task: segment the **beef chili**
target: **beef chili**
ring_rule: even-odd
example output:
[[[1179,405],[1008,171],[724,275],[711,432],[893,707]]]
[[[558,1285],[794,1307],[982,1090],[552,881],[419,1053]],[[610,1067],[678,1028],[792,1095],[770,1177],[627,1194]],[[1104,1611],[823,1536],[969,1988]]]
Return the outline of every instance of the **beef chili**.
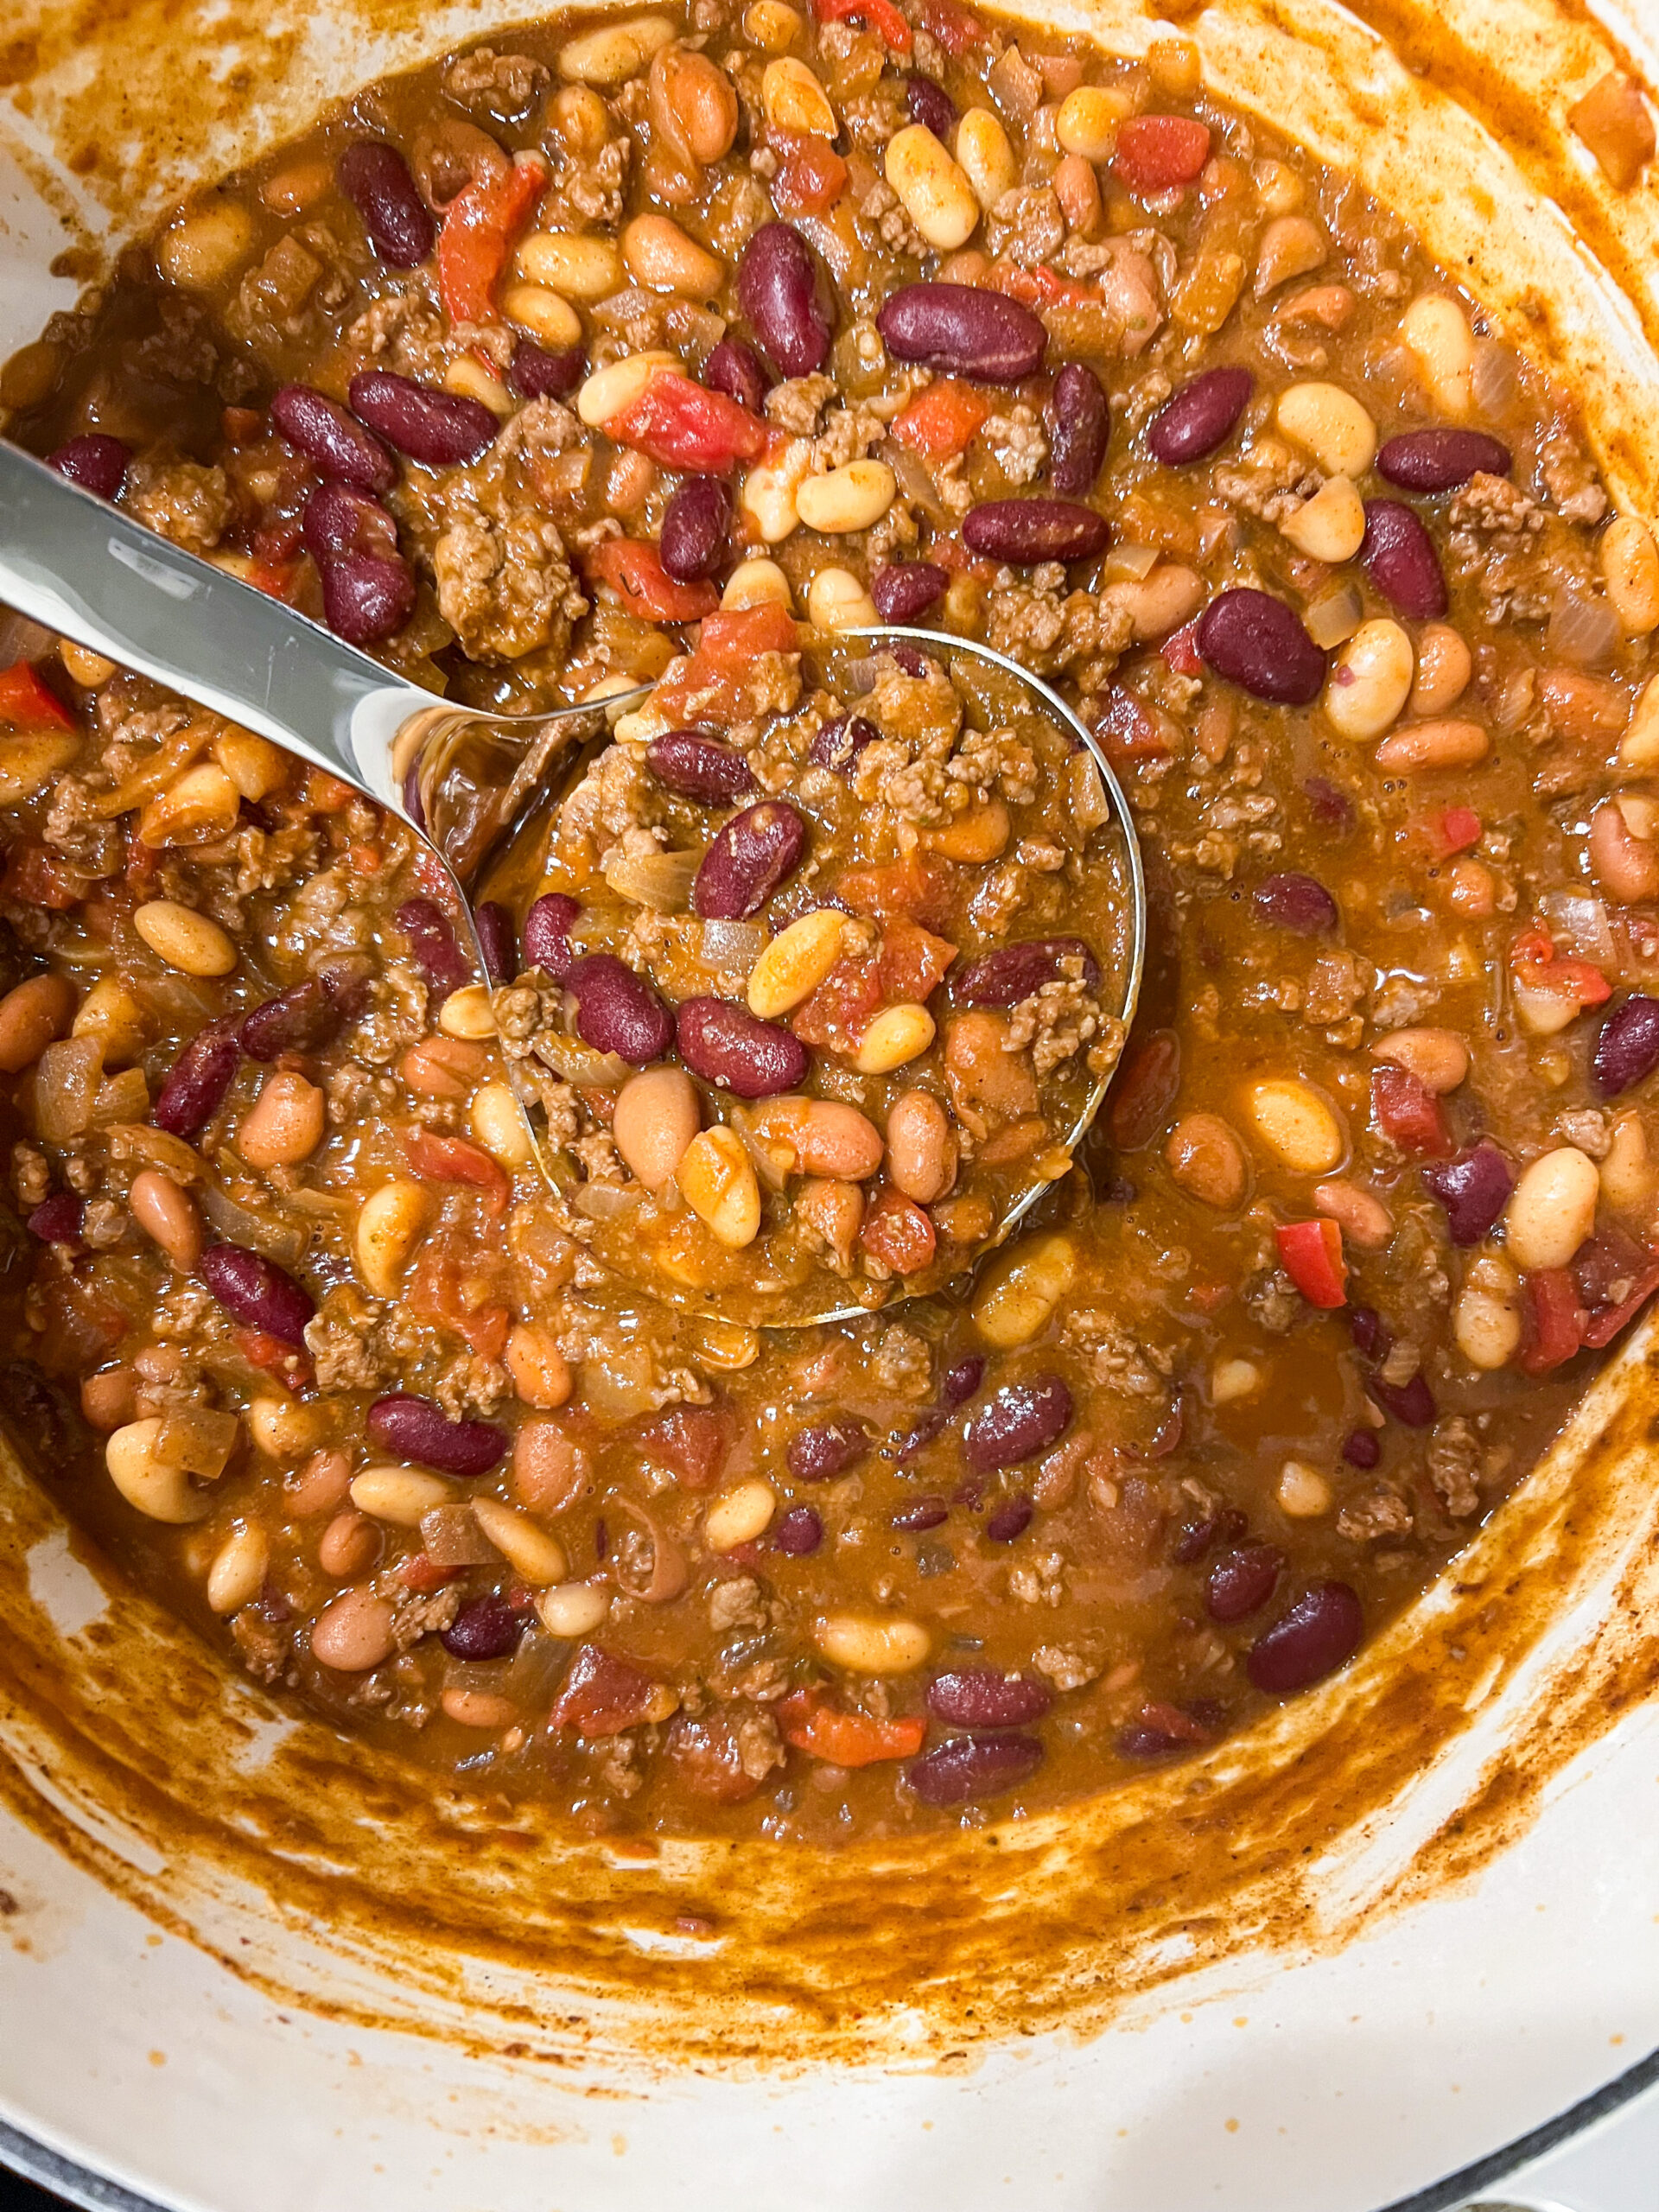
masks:
[[[3,1069],[14,1205],[4,1320],[18,1408],[53,1398],[80,1440],[41,1470],[90,1530],[266,1684],[499,1796],[548,1796],[591,1829],[709,1829],[821,1842],[1039,1808],[1216,1742],[1345,1664],[1457,1552],[1531,1464],[1658,1281],[1659,691],[1648,678],[1659,554],[1639,519],[1613,514],[1568,403],[1355,184],[1205,95],[1192,46],[1166,31],[1133,64],[939,0],[696,0],[691,13],[543,25],[367,91],[303,141],[201,195],[29,352],[7,429],[75,480],[459,700],[509,711],[654,684],[480,923],[491,989],[462,957],[442,875],[401,824],[256,737],[38,633],[0,676]],[[602,1255],[690,1230],[722,1174],[762,1181],[761,1247],[714,1239],[722,1290],[809,1251],[862,1304],[999,1171],[994,1148],[1085,1069],[1097,926],[1083,877],[1087,785],[1033,788],[995,702],[960,718],[950,639],[982,639],[1062,687],[1126,782],[1153,882],[1152,950],[1140,1014],[1081,1160],[973,1285],[788,1332],[640,1298]],[[770,817],[766,899],[696,897],[711,855],[769,806],[809,816],[821,866],[770,878],[796,834]],[[511,1060],[578,1164],[556,1193],[535,1174]],[[936,657],[834,642],[879,618],[937,632]],[[896,1010],[930,1045],[915,1082],[868,1043]],[[690,1005],[734,1046],[687,1095]],[[594,959],[646,1030],[584,1022]],[[764,988],[796,929],[816,981],[793,1004]],[[823,1108],[864,1149],[853,1161],[800,1141]]]

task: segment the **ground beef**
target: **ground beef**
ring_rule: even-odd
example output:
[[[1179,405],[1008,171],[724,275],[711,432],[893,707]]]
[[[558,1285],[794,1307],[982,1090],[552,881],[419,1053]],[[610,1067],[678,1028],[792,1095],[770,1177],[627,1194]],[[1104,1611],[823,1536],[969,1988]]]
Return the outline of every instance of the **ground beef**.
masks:
[[[1430,1484],[1448,1515],[1454,1519],[1467,1518],[1479,1510],[1481,1498],[1476,1478],[1481,1459],[1480,1446],[1471,1423],[1462,1415],[1451,1415],[1438,1421],[1431,1433],[1427,1453],[1427,1470]]]
[[[1067,1313],[1061,1325],[1062,1341],[1085,1352],[1094,1380],[1104,1389],[1128,1396],[1151,1400],[1166,1398],[1173,1361],[1160,1349],[1138,1341],[1114,1314],[1103,1310],[1085,1309]]]
[[[1345,950],[1321,954],[1315,961],[1306,986],[1302,1008],[1303,1019],[1312,1026],[1326,1027],[1349,1020],[1370,990],[1376,979],[1376,970],[1365,958]]]
[[[511,425],[480,461],[418,484],[407,482],[397,499],[399,513],[435,581],[439,608],[472,658],[509,661],[543,647],[557,653],[568,645],[572,625],[589,606],[574,577],[559,528],[546,514],[534,486],[533,455],[566,436],[567,410],[537,402],[530,425]]]
[[[396,1583],[379,1593],[392,1599],[391,1634],[394,1648],[398,1652],[407,1651],[426,1636],[442,1632],[452,1625],[461,1608],[461,1594],[453,1585],[432,1593],[400,1592]]]
[[[325,1395],[339,1390],[378,1389],[396,1376],[397,1363],[376,1341],[376,1307],[359,1292],[348,1285],[333,1292],[305,1329],[306,1345],[315,1363],[318,1388]]]
[[[1243,1288],[1243,1301],[1256,1323],[1270,1335],[1285,1335],[1306,1311],[1299,1291],[1287,1275],[1275,1268],[1256,1277]]]
[[[991,416],[982,427],[980,436],[1011,485],[1022,486],[1034,481],[1041,474],[1049,458],[1049,443],[1033,408],[1019,402],[1007,411]]]
[[[1004,194],[990,212],[987,223],[988,246],[994,257],[1010,259],[1021,267],[1034,268],[1052,259],[1065,242],[1066,226],[1054,192],[1046,184],[1017,188]]]
[[[1039,1081],[1081,1050],[1098,1032],[1101,1022],[1101,1007],[1083,980],[1081,957],[1073,957],[1062,964],[1071,972],[1047,983],[1013,1008],[1003,1043],[1004,1052],[1031,1050],[1033,1069]]]
[[[142,456],[129,467],[123,504],[140,522],[191,552],[203,554],[214,550],[234,516],[235,505],[225,470],[218,466],[207,467],[175,458]]]
[[[1213,478],[1216,496],[1224,503],[1277,526],[1319,489],[1325,478],[1307,456],[1297,454],[1276,437],[1262,436],[1239,465],[1217,467]]]
[[[86,781],[67,775],[60,779],[53,792],[42,830],[44,839],[82,874],[99,880],[117,874],[124,862],[124,846],[119,822],[103,818],[97,810],[97,795]]]
[[[1381,1484],[1344,1505],[1338,1516],[1338,1532],[1344,1540],[1359,1544],[1409,1534],[1414,1525],[1412,1509],[1407,1499],[1391,1484]]]
[[[443,68],[441,81],[445,95],[462,105],[478,105],[503,118],[524,115],[550,80],[547,67],[532,56],[482,48],[452,59]]]
[[[664,791],[646,768],[642,757],[620,744],[603,752],[560,809],[558,842],[566,851],[575,852],[588,844],[600,857],[630,830],[659,824],[667,817]]]
[[[927,1340],[913,1330],[893,1324],[884,1329],[875,1341],[871,1363],[872,1377],[879,1387],[911,1397],[925,1396],[931,1382],[932,1360]]]
[[[427,383],[441,383],[454,349],[445,320],[434,302],[411,281],[410,289],[390,292],[373,302],[345,332],[346,352],[361,364],[379,365]]]
[[[1521,486],[1503,477],[1477,471],[1452,497],[1446,514],[1451,530],[1512,538],[1539,532],[1544,526],[1544,514],[1535,500]]]
[[[988,607],[987,643],[1034,673],[1045,676],[1071,674],[1086,693],[1103,689],[1133,639],[1133,623],[1128,613],[1082,589],[1064,594],[1057,586],[1041,587],[1035,580],[1025,582],[1001,570]]]
[[[765,397],[766,418],[793,437],[810,438],[816,434],[826,406],[841,397],[835,380],[819,372],[801,378],[787,379],[772,387]]]
[[[556,168],[539,218],[545,228],[581,230],[590,226],[613,230],[622,219],[633,149],[632,138],[626,132],[613,134],[589,161],[568,153]],[[558,140],[554,138],[554,150],[561,150]]]

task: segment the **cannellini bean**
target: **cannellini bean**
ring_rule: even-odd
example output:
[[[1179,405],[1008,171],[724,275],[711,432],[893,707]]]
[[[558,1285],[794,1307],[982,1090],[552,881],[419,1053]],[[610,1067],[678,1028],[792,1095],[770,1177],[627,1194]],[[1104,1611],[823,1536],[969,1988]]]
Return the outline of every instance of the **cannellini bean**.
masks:
[[[1334,475],[1280,524],[1281,533],[1300,550],[1313,558],[1334,565],[1349,562],[1358,553],[1366,531],[1363,505],[1352,481],[1344,475]]]
[[[194,1200],[173,1179],[156,1169],[144,1169],[134,1179],[129,1195],[129,1205],[134,1219],[181,1273],[192,1272],[200,1258],[203,1243],[203,1227]]]
[[[551,351],[565,352],[582,343],[582,326],[575,308],[559,292],[545,283],[518,283],[507,287],[501,298],[502,313],[508,321],[529,332]]]
[[[1218,1360],[1211,1370],[1210,1383],[1210,1395],[1212,1405],[1218,1406],[1243,1401],[1258,1394],[1264,1381],[1262,1371],[1255,1363],[1242,1357],[1230,1357]]]
[[[531,232],[522,239],[518,251],[518,269],[532,284],[548,289],[565,301],[597,302],[623,288],[625,275],[620,252],[613,241],[599,235]],[[628,356],[632,359],[664,359],[664,355]]]
[[[563,1582],[569,1571],[564,1549],[556,1538],[538,1526],[528,1515],[487,1495],[472,1499],[472,1516],[483,1534],[521,1577],[533,1587],[547,1587]]]
[[[74,990],[67,977],[48,972],[29,977],[0,998],[0,1072],[13,1076],[35,1065],[50,1044],[62,1038],[70,1028],[75,1008]]]
[[[572,1388],[571,1371],[552,1331],[540,1323],[519,1322],[510,1332],[504,1358],[518,1398],[523,1402],[541,1409],[553,1409],[569,1401]]]
[[[1055,138],[1062,150],[1095,162],[1108,162],[1116,148],[1120,123],[1133,111],[1134,101],[1127,88],[1110,86],[1078,86],[1065,95],[1054,118]]]
[[[1347,1147],[1342,1122],[1325,1098],[1311,1085],[1297,1078],[1276,1078],[1255,1083],[1245,1092],[1245,1110],[1254,1130],[1281,1165],[1300,1173],[1327,1175],[1338,1166]]]
[[[327,1102],[322,1090],[294,1071],[276,1070],[265,1077],[257,1101],[241,1122],[235,1143],[246,1165],[258,1169],[296,1164],[308,1158],[323,1139]]]
[[[762,74],[761,94],[767,123],[773,130],[834,139],[840,128],[836,111],[821,81],[806,63],[792,56],[770,61]]]
[[[852,1672],[874,1675],[910,1672],[925,1662],[932,1642],[925,1625],[902,1616],[839,1611],[823,1616],[815,1624],[814,1641],[820,1653],[831,1663]]]
[[[841,1266],[849,1265],[866,1210],[865,1196],[857,1184],[825,1178],[810,1178],[803,1182],[793,1194],[793,1211],[799,1222],[818,1236]]]
[[[778,1500],[772,1485],[756,1478],[740,1484],[711,1503],[704,1515],[703,1535],[710,1551],[724,1554],[758,1538],[771,1523]]]
[[[1599,1170],[1604,1198],[1613,1209],[1635,1215],[1643,1214],[1651,1203],[1659,1181],[1643,1122],[1636,1111],[1627,1111],[1618,1116],[1611,1128],[1608,1150],[1600,1162]]]
[[[277,746],[251,732],[230,725],[215,739],[210,750],[242,798],[256,804],[276,791],[288,779],[289,759]]]
[[[1522,1270],[1566,1267],[1593,1230],[1600,1184],[1595,1163],[1574,1146],[1562,1146],[1541,1155],[1522,1170],[1504,1212],[1505,1247],[1515,1265]]]
[[[1374,1195],[1346,1179],[1323,1180],[1315,1186],[1313,1196],[1316,1211],[1338,1223],[1345,1239],[1363,1250],[1382,1250],[1391,1242],[1395,1227],[1390,1212]]]
[[[1421,632],[1417,645],[1417,668],[1408,702],[1414,716],[1431,720],[1442,715],[1465,690],[1472,673],[1472,659],[1469,648],[1457,631],[1444,623],[1430,623]]]
[[[808,912],[791,923],[764,947],[747,978],[747,1002],[752,1012],[764,1020],[774,1020],[804,1002],[817,989],[839,960],[849,938],[849,918],[835,909],[824,908]]]
[[[381,1186],[364,1201],[358,1217],[354,1242],[359,1271],[366,1287],[377,1296],[394,1299],[398,1294],[409,1259],[430,1225],[435,1208],[431,1195],[423,1185],[401,1177]]]
[[[1409,725],[1384,738],[1374,756],[1375,765],[1385,773],[1414,773],[1450,767],[1473,766],[1484,759],[1490,749],[1490,738],[1481,725],[1464,721],[1443,720]]]
[[[856,575],[843,568],[833,567],[819,570],[811,581],[808,595],[808,617],[814,626],[830,632],[878,626],[880,617],[869,594]]]
[[[757,556],[738,564],[721,592],[721,609],[740,610],[770,604],[792,609],[793,596],[788,576],[776,563]]]
[[[697,1135],[682,1156],[677,1171],[678,1185],[685,1200],[720,1242],[729,1249],[739,1249],[752,1243],[760,1230],[761,1205],[758,1178],[741,1142],[734,1131],[721,1124]]]
[[[760,1351],[760,1339],[757,1331],[711,1317],[702,1317],[694,1325],[696,1363],[706,1370],[737,1372],[754,1363]]]
[[[496,1028],[489,988],[484,983],[474,983],[454,989],[446,997],[438,1014],[438,1026],[444,1034],[454,1038],[480,1040],[494,1035]]]
[[[1322,1472],[1303,1462],[1292,1459],[1283,1463],[1274,1495],[1281,1510],[1290,1518],[1314,1518],[1329,1511],[1334,1500],[1331,1484]]]
[[[1024,1240],[999,1258],[987,1272],[972,1305],[974,1325],[987,1342],[1001,1351],[1032,1342],[1046,1326],[1076,1279],[1077,1251],[1073,1238],[1058,1232]]]
[[[1370,416],[1357,399],[1338,385],[1324,382],[1306,382],[1289,386],[1280,397],[1275,411],[1278,427],[1297,443],[1308,449],[1327,475],[1358,479],[1370,466],[1376,450],[1376,431]]]
[[[229,975],[238,963],[235,945],[226,932],[210,918],[170,899],[149,901],[134,911],[133,925],[140,938],[164,963],[193,977],[206,979]]]
[[[887,184],[895,191],[922,238],[938,251],[949,252],[965,244],[979,223],[981,209],[970,180],[930,128],[918,122],[900,129],[888,143],[884,162]]]
[[[361,1586],[346,1590],[323,1609],[313,1625],[310,1641],[311,1654],[321,1664],[338,1672],[358,1673],[369,1671],[389,1657],[393,1649],[393,1615],[391,1605]]]
[[[1402,335],[1416,359],[1426,385],[1440,410],[1459,421],[1467,416],[1472,409],[1471,375],[1475,355],[1474,340],[1465,312],[1457,301],[1442,295],[1424,295],[1413,301],[1402,320]]]
[[[629,356],[596,370],[582,385],[576,397],[576,410],[582,421],[589,427],[601,428],[638,402],[652,381],[666,369],[679,368],[675,356],[658,351],[649,351]]]
[[[298,1400],[266,1396],[255,1399],[246,1408],[244,1417],[253,1441],[259,1450],[277,1461],[295,1464],[325,1444],[334,1432],[335,1402],[326,1399]]]
[[[965,111],[957,126],[955,158],[971,186],[982,210],[987,213],[1019,182],[1020,168],[1011,143],[1001,123],[988,109],[974,105]]]
[[[601,1586],[581,1581],[565,1583],[543,1592],[536,1601],[536,1610],[549,1634],[562,1639],[576,1639],[590,1634],[602,1624],[611,1607],[611,1593]]]
[[[95,690],[101,687],[116,671],[117,663],[67,639],[60,639],[59,657],[62,665],[73,682],[86,689]]]
[[[1371,1048],[1373,1058],[1405,1067],[1434,1093],[1441,1096],[1458,1088],[1467,1077],[1471,1060],[1465,1041],[1451,1029],[1423,1027],[1399,1030],[1378,1040]]]
[[[235,1530],[216,1553],[207,1577],[206,1595],[211,1610],[220,1616],[232,1615],[257,1595],[263,1586],[270,1560],[270,1541],[265,1531],[256,1522],[249,1522]]]
[[[124,1498],[148,1517],[177,1526],[200,1520],[210,1509],[209,1502],[194,1483],[216,1481],[223,1472],[238,1430],[235,1416],[192,1406],[133,1422],[117,1429],[105,1441],[105,1463],[111,1479]]]
[[[17,807],[44,792],[78,755],[82,741],[79,731],[32,730],[0,739],[0,807]]]
[[[186,771],[144,804],[139,815],[138,833],[141,842],[155,849],[207,842],[227,835],[237,822],[240,796],[228,775],[216,764],[204,761]]]
[[[855,1056],[855,1065],[861,1074],[883,1074],[906,1064],[930,1048],[936,1033],[935,1020],[924,1005],[910,1003],[886,1007],[874,1017],[861,1040]]]
[[[800,520],[806,527],[827,534],[847,534],[871,528],[891,506],[897,487],[894,474],[886,462],[865,458],[819,474],[807,474],[796,491],[796,505]]]
[[[725,264],[690,238],[677,223],[661,214],[645,213],[633,218],[623,229],[620,244],[624,264],[637,283],[649,290],[699,300],[711,299],[720,289],[726,276]]]
[[[534,1147],[522,1109],[509,1084],[498,1081],[481,1085],[473,1100],[470,1115],[473,1133],[483,1147],[510,1172],[530,1166],[535,1159]]]
[[[701,1107],[696,1086],[682,1068],[659,1065],[632,1076],[617,1094],[611,1135],[622,1160],[639,1181],[652,1192],[662,1191],[675,1176],[700,1128]]]
[[[1645,637],[1659,625],[1659,548],[1646,524],[1636,517],[1618,517],[1605,528],[1598,550],[1607,597],[1627,638]]]
[[[610,136],[609,117],[604,102],[594,90],[584,84],[569,83],[561,86],[549,104],[549,116],[560,138],[573,154],[582,159],[592,160],[607,143]]]
[[[557,60],[560,76],[569,81],[607,91],[620,86],[643,69],[653,55],[677,35],[676,25],[666,16],[647,15],[621,23],[601,25],[565,41]]]
[[[997,858],[1005,850],[1012,835],[1012,820],[1006,803],[997,797],[969,808],[943,826],[923,832],[923,842],[929,849],[948,859],[970,865],[979,865]]]
[[[163,233],[157,249],[157,260],[162,274],[171,284],[186,290],[209,290],[222,283],[251,253],[254,238],[252,217],[247,207],[228,198],[184,214]]]
[[[773,457],[759,462],[746,474],[739,486],[738,506],[763,543],[771,546],[784,541],[800,524],[797,494],[810,467],[811,445],[806,439],[790,440]]]
[[[1292,278],[1309,273],[1325,261],[1328,250],[1325,236],[1319,226],[1303,215],[1291,214],[1273,219],[1264,230],[1258,250],[1253,290],[1259,301]]]
[[[499,378],[473,356],[459,355],[444,369],[442,382],[443,389],[479,403],[504,420],[514,411],[517,403]]]
[[[951,1121],[939,1100],[925,1090],[912,1089],[901,1094],[889,1111],[887,1126],[888,1176],[897,1189],[920,1205],[927,1206],[948,1192],[957,1174],[958,1150]]]
[[[1618,761],[1622,767],[1646,771],[1659,766],[1659,677],[1649,679],[1638,695],[1619,747]]]
[[[349,1494],[353,1505],[372,1518],[406,1529],[417,1527],[423,1514],[453,1500],[456,1494],[453,1484],[435,1475],[401,1466],[387,1465],[365,1468],[352,1480]]]
[[[1518,1349],[1523,1330],[1516,1269],[1508,1256],[1486,1247],[1471,1257],[1453,1306],[1452,1319],[1454,1339],[1470,1365],[1481,1371],[1494,1371],[1506,1365]]]

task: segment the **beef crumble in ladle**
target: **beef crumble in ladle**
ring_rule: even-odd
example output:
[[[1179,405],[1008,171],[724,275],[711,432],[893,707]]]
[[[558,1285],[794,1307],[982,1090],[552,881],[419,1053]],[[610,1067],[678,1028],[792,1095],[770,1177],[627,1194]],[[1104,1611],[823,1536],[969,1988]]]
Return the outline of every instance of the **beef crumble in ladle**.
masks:
[[[167,540],[16,448],[0,440],[0,602],[67,639],[263,736],[352,785],[414,829],[439,859],[454,887],[454,913],[479,973],[490,973],[474,919],[474,902],[496,857],[554,809],[618,718],[649,696],[650,685],[531,715],[491,715],[438,698],[291,608]],[[906,643],[938,657],[965,656],[1021,686],[1034,714],[1049,717],[1095,760],[1108,800],[1108,821],[1120,844],[1109,1018],[1119,1049],[1135,1014],[1146,946],[1146,892],[1138,844],[1122,790],[1095,735],[1052,690],[1004,656],[975,642],[926,630],[888,629],[839,633],[878,644]],[[710,1313],[697,1295],[654,1280],[639,1287],[717,1320],[794,1327],[864,1313],[830,1277],[808,1308]],[[543,1174],[561,1192],[573,1181],[571,1164],[548,1139],[516,1063],[510,1061]],[[979,1246],[959,1255],[960,1274],[1005,1240],[1044,1196],[1052,1171],[1016,1197]],[[1068,1161],[1096,1116],[1117,1063],[1111,1055],[1056,1152]],[[893,1300],[915,1292],[903,1279],[891,1287]]]

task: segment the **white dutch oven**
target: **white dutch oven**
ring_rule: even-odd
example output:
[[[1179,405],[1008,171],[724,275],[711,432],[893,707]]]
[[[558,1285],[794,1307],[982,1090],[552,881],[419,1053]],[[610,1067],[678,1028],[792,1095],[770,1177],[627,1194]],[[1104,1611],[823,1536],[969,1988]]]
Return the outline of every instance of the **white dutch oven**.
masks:
[[[1345,2212],[1455,2202],[1570,2108],[1601,2109],[1642,2083],[1659,2036],[1659,1330],[1645,1326],[1605,1376],[1560,1446],[1444,1582],[1344,1675],[1245,1739],[1093,1805],[919,1848],[810,1854],[673,1844],[637,1854],[561,1838],[536,1815],[413,1788],[394,1763],[281,1713],[87,1552],[16,1460],[0,1459],[0,2155],[59,2167],[80,2197],[260,2212],[674,2208],[1024,2205],[1110,2212]],[[1565,109],[1619,56],[1652,78],[1650,0],[1629,0],[1615,37],[1560,0],[1373,0],[1374,29],[1322,0],[1219,0],[1188,24],[1220,95],[1282,122],[1400,209],[1496,319],[1573,384],[1620,503],[1659,510],[1659,193],[1612,196],[1563,126]],[[3,0],[0,105],[0,359],[71,301],[105,243],[143,227],[191,181],[247,158],[359,83],[525,13],[498,0],[423,11],[410,0],[265,0],[254,26],[209,0]],[[1122,0],[1055,0],[1046,16],[1135,53],[1161,29]],[[1599,2212],[1653,2212],[1652,2164],[1636,2194]],[[1545,2169],[1527,2202],[1557,2201]]]

